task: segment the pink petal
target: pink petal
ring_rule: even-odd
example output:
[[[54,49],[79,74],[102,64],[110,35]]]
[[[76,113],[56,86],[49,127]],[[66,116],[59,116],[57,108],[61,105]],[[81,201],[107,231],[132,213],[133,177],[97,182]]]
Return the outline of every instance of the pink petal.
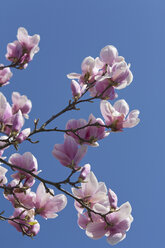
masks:
[[[91,238],[94,239],[98,239],[102,237],[106,234],[107,230],[105,228],[106,224],[104,222],[102,223],[92,222],[88,224],[86,230],[86,235]]]

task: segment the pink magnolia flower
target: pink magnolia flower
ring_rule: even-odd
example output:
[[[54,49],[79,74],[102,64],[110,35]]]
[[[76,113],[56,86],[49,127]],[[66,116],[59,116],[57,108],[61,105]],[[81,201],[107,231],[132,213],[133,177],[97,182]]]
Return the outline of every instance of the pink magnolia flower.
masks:
[[[95,77],[96,82],[97,82],[96,84],[100,85],[104,84],[108,85],[108,83],[111,84],[113,83],[114,87],[113,85],[114,88],[119,90],[125,88],[125,87],[130,85],[130,84],[133,80],[133,75],[131,71],[130,70],[130,64],[126,65],[128,64],[124,61],[124,57],[123,60],[113,63],[112,67],[111,67],[108,65],[104,74],[105,75],[99,75]]]
[[[65,134],[64,139],[65,137],[64,144],[55,144],[54,148],[52,152],[53,156],[59,160],[62,165],[73,168],[78,168],[78,165],[81,160],[85,155],[87,150],[87,146],[82,145],[79,149],[77,142],[71,137],[66,135]]]
[[[120,131],[124,128],[131,128],[135,126],[139,123],[140,119],[138,117],[140,112],[138,111],[140,110],[134,110],[129,113],[129,106],[125,100],[123,99],[115,102],[116,103],[112,106],[108,101],[102,100],[100,106],[101,112],[105,120],[106,125],[110,126],[113,132],[114,131]]]
[[[83,200],[90,208],[94,208],[95,204],[99,203],[100,204],[105,206],[109,205],[108,197],[107,194],[107,190],[106,185],[102,182],[98,182],[98,181],[93,172],[90,172],[85,179],[86,182],[82,183],[81,182],[81,187],[80,189],[72,188],[72,193],[78,198]],[[76,200],[75,202],[75,206],[78,212],[82,213],[84,209]]]
[[[108,78],[100,76],[96,81],[95,85],[91,88],[89,89],[90,93],[91,96],[93,97],[98,96],[102,96],[99,98],[104,99],[108,99],[113,100],[118,97],[117,93],[115,93],[115,89],[112,85],[112,81]]]
[[[88,124],[87,121],[83,119],[76,120],[74,119],[69,120],[66,125],[66,129],[68,130],[72,129],[73,130],[86,126],[85,128],[80,129],[74,133],[77,133],[75,134],[72,132],[68,132],[69,135],[73,137],[76,141],[77,143],[82,144],[87,144],[93,146],[98,146],[97,140],[103,139],[109,135],[109,133],[105,131],[105,127],[103,126],[88,126],[86,125],[91,124],[99,123],[100,125],[104,125],[104,122],[99,118],[96,119],[93,115],[94,114],[90,114],[88,121]]]
[[[14,41],[13,43],[9,43],[7,46],[7,54],[5,55],[7,60],[14,62],[14,63],[20,60],[21,57],[23,52],[22,46],[19,41]]]
[[[27,152],[22,155],[21,155],[17,153],[11,155],[9,159],[9,163],[13,164],[14,165],[19,166],[21,168],[25,169],[34,173],[35,174],[37,174],[41,171],[36,171],[38,170],[38,166],[36,158],[29,152]],[[24,171],[23,171],[20,169],[13,169],[15,170],[19,171],[18,172],[12,175],[12,177],[19,180],[20,179],[24,179],[24,186],[26,186],[30,187],[34,184],[35,180],[34,177]]]
[[[10,69],[11,68],[6,67],[8,68],[1,69],[3,70],[0,69],[0,87],[5,85],[9,84],[9,81],[13,74]],[[0,63],[0,67],[2,67],[5,65],[1,64]]]
[[[49,193],[47,193],[43,184],[44,183],[40,183],[37,189],[36,194],[36,198],[35,203],[36,213],[41,215],[42,217],[46,219],[49,218],[55,218],[58,216],[57,213],[65,208],[67,203],[67,199],[65,195],[61,194],[54,196],[53,196]],[[50,190],[53,195],[54,195],[54,191],[52,190]]]
[[[10,217],[10,219],[15,218],[16,218],[15,222],[14,222],[10,220],[8,222],[18,230],[16,231],[23,232],[23,229],[26,234],[32,237],[37,235],[40,229],[40,226],[37,220],[34,219],[34,216],[30,216],[32,215],[32,211],[26,211],[22,208],[16,208],[13,214],[14,215]]]
[[[32,105],[31,101],[24,95],[21,96],[18,92],[13,92],[12,95],[12,103],[13,101],[12,109],[12,113],[14,114],[18,112],[20,109],[22,113],[22,115],[26,118],[28,118],[28,113],[31,111]]]
[[[79,213],[78,216],[78,223],[80,227],[81,228],[86,230],[86,235],[91,238],[94,239],[98,239],[104,236],[104,234],[107,238],[107,242],[112,245],[114,245],[121,241],[126,237],[126,233],[129,229],[133,220],[133,218],[131,215],[131,210],[132,212],[131,205],[127,202],[120,206],[118,210],[107,215],[106,216],[106,223],[105,220],[99,215],[97,215],[93,213],[91,213],[91,217],[90,219],[86,211],[83,215]],[[92,217],[92,222],[91,220]]]
[[[130,85],[130,84],[133,80],[133,75],[129,68],[130,68],[130,64],[126,65],[128,64],[124,61],[123,61],[113,64],[112,69],[112,74],[111,78],[114,82],[118,83],[118,86],[115,87],[118,89],[122,89],[129,85]]]
[[[7,179],[5,175],[8,170],[5,168],[1,166],[0,167],[0,183],[1,187],[2,185],[7,183]]]
[[[94,81],[94,76],[96,76],[99,71],[100,67],[99,69],[99,64],[97,63],[97,59],[99,58],[94,59],[93,57],[89,56],[90,57],[86,57],[83,61],[81,65],[82,74],[75,73],[71,73],[66,76],[70,79],[78,79],[80,84],[92,83],[90,82]]]
[[[27,31],[25,28],[21,27],[18,30],[17,37],[18,41],[14,41],[13,43],[9,43],[7,47],[7,51],[6,58],[11,61],[18,64],[22,68],[26,68],[27,64],[28,63],[32,60],[34,56],[39,50],[39,49],[38,45],[40,40],[40,36],[36,34],[32,36],[29,36]]]

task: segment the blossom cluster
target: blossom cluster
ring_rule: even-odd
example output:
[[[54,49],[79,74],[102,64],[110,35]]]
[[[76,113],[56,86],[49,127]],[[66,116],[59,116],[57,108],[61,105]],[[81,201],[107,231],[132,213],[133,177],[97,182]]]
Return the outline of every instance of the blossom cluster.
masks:
[[[86,178],[86,183],[82,183],[80,189],[72,188],[72,191],[75,196],[80,199],[83,199],[85,202],[95,212],[91,212],[91,216],[89,216],[88,212],[83,209],[81,205],[75,200],[75,207],[78,212],[78,224],[81,229],[85,229],[87,236],[93,239],[98,239],[104,236],[107,236],[107,241],[112,245],[116,244],[122,240],[126,237],[126,231],[128,231],[133,220],[133,218],[131,215],[131,206],[129,202],[125,203],[119,207],[117,205],[118,200],[116,195],[110,188],[108,192],[106,186],[103,182],[98,182],[93,172],[90,172]],[[95,214],[100,213],[101,215]]]
[[[72,79],[71,86],[73,96],[79,98],[84,91],[84,85],[89,84],[87,85],[93,86],[89,89],[91,96],[95,97],[100,94],[102,99],[107,99],[114,100],[117,96],[115,89],[122,89],[129,85],[132,82],[133,78],[132,72],[130,70],[130,64],[126,63],[123,57],[119,56],[116,48],[112,45],[108,45],[102,49],[100,53],[100,57],[94,58],[90,56],[84,59],[81,65],[82,74],[75,73],[71,73],[67,75],[69,79]],[[74,80],[77,78],[78,82]]]
[[[129,201],[118,207],[118,199],[116,194],[110,189],[108,191],[104,182],[99,182],[91,169],[91,164],[81,165],[81,161],[87,153],[88,146],[93,147],[99,147],[99,141],[104,139],[112,132],[120,132],[127,128],[135,127],[139,122],[139,110],[133,110],[129,113],[129,105],[124,99],[120,99],[113,104],[107,100],[115,100],[118,96],[115,90],[120,90],[130,85],[133,79],[133,76],[129,66],[114,46],[109,45],[101,49],[99,57],[86,57],[81,64],[81,73],[71,73],[66,76],[71,80],[71,92],[73,97],[68,106],[38,127],[38,120],[34,120],[34,129],[26,128],[22,130],[25,120],[29,118],[29,114],[32,108],[32,102],[26,96],[16,92],[12,92],[12,104],[10,105],[3,93],[0,91],[0,131],[3,135],[0,138],[0,163],[10,167],[15,172],[11,175],[12,179],[9,183],[6,174],[9,171],[4,167],[0,165],[0,188],[4,190],[4,196],[12,205],[14,209],[12,217],[6,218],[0,215],[0,219],[5,219],[19,231],[26,235],[31,237],[36,235],[40,229],[40,225],[36,219],[37,214],[41,216],[45,219],[58,217],[57,213],[65,208],[67,204],[67,197],[63,194],[55,195],[53,189],[48,188],[47,184],[54,186],[57,190],[61,191],[75,200],[74,206],[78,214],[78,224],[80,228],[85,230],[87,236],[93,239],[98,239],[106,235],[109,244],[114,245],[121,241],[126,237],[126,233],[129,229],[133,220],[131,213],[132,209]],[[59,161],[61,165],[67,167],[70,172],[69,176],[61,182],[51,182],[41,177],[39,173],[37,160],[31,152],[26,152],[22,155],[18,153],[11,154],[7,162],[3,156],[6,149],[13,145],[17,149],[26,140],[32,142],[30,138],[34,133],[59,131],[64,133],[64,142],[61,144],[55,144],[52,153],[55,158]],[[34,56],[39,50],[38,46],[40,39],[39,35],[30,36],[25,28],[18,28],[17,40],[7,45],[7,51],[6,58],[12,63],[8,66],[0,65],[0,86],[7,85],[12,75],[10,68],[25,69]],[[70,110],[76,109],[76,105],[83,102],[89,102],[96,99],[100,99],[100,111],[103,118],[95,117],[92,112],[87,120],[83,119],[70,119],[66,124],[64,129],[48,129],[45,127],[57,117]],[[40,183],[35,193],[32,188],[37,178]],[[62,186],[67,184],[71,187],[72,194],[64,189]],[[82,99],[88,91],[91,98]],[[77,175],[77,179],[73,181],[73,174]]]
[[[7,179],[5,175],[7,171],[4,167],[0,166],[0,186],[6,184],[4,194],[5,198],[11,202],[14,208],[14,213],[9,219],[9,223],[15,227],[19,231],[31,237],[36,235],[40,231],[40,226],[38,222],[35,218],[36,215],[40,215],[46,219],[51,218],[55,218],[58,216],[57,213],[66,207],[67,201],[67,197],[63,194],[55,195],[53,189],[45,189],[44,184],[41,182],[38,187],[36,193],[31,190],[31,188],[35,182],[34,175],[39,175],[37,159],[29,151],[21,155],[17,153],[11,155],[8,162],[20,169],[12,168],[16,172],[10,176],[14,179],[9,183],[7,185]],[[33,172],[32,176],[26,171]]]
[[[18,92],[13,92],[12,95],[12,106],[7,102],[6,97],[2,94],[4,93],[0,92],[0,131],[5,134],[11,139],[15,136],[16,142],[20,143],[26,139],[30,133],[30,128],[25,129],[21,131],[25,121],[25,117],[27,119],[32,107],[32,104],[30,100],[24,95],[21,96]]]

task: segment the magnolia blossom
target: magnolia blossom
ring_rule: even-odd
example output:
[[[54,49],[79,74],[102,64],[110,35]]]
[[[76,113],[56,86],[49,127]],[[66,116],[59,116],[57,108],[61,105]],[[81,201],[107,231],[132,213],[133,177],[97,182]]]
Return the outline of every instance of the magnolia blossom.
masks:
[[[20,131],[24,124],[24,119],[21,110],[18,109],[18,110],[19,111],[14,114],[12,113],[12,109],[10,105],[7,101],[4,95],[0,92],[0,127],[1,131],[2,131],[8,135],[13,134],[11,133],[16,133],[20,132]]]
[[[8,222],[18,230],[16,231],[23,232],[23,230],[26,234],[33,237],[34,236],[36,236],[40,229],[40,226],[37,220],[34,219],[34,216],[32,216],[32,211],[26,211],[22,208],[16,208],[13,214],[14,215],[10,217],[10,219],[15,218],[16,218],[14,222],[10,220]],[[18,217],[20,218],[17,218]]]
[[[28,63],[32,60],[34,56],[39,50],[39,49],[38,45],[40,40],[40,36],[36,34],[32,36],[29,36],[27,31],[25,28],[21,27],[18,30],[17,37],[18,41],[14,41],[13,43],[9,43],[7,47],[7,51],[6,58],[14,63],[17,63],[20,67],[21,68],[26,68],[27,64]]]
[[[53,156],[59,160],[62,165],[73,168],[78,168],[78,165],[81,160],[85,155],[87,150],[87,146],[82,145],[81,147],[78,147],[78,145],[74,139],[72,137],[65,135],[64,138],[65,136],[64,144],[55,144],[54,148],[52,152]]]
[[[134,110],[129,113],[129,106],[125,100],[123,99],[115,102],[116,103],[112,106],[108,101],[102,100],[100,106],[101,112],[105,120],[106,125],[110,126],[113,132],[114,131],[120,131],[124,128],[131,128],[135,126],[139,123],[140,119],[138,117],[140,112],[138,111],[140,110]]]
[[[5,168],[1,166],[0,167],[0,185],[2,185],[7,183],[7,179],[5,175],[8,170]]]
[[[111,78],[114,82],[118,83],[117,84],[116,88],[118,89],[122,89],[125,88],[125,87],[130,85],[130,84],[133,80],[133,75],[131,71],[130,70],[130,64],[126,65],[128,64],[124,61],[122,61],[115,63],[112,67],[111,74]]]
[[[107,190],[106,186],[103,182],[99,182],[93,172],[90,172],[85,179],[85,183],[81,183],[81,187],[80,189],[72,188],[72,192],[77,198],[82,199],[86,204],[90,206],[90,208],[94,208],[95,204],[98,203],[101,205],[104,205],[105,207],[110,204],[109,203],[107,194]],[[75,205],[75,206],[78,212],[82,213],[84,209],[83,208],[76,200]]]
[[[23,169],[25,169],[29,171],[33,172],[33,174],[37,174],[41,171],[36,171],[38,170],[38,166],[36,158],[29,152],[27,152],[22,155],[21,155],[17,153],[11,155],[9,159],[9,163],[10,163],[19,167]],[[18,171],[18,172],[12,175],[12,177],[19,180],[20,179],[24,179],[24,186],[26,186],[30,187],[34,184],[35,180],[34,177],[24,171],[23,171],[20,169],[14,169],[13,167],[13,169]]]
[[[18,92],[13,92],[12,95],[12,103],[13,101],[12,109],[12,113],[14,114],[18,112],[19,110],[21,111],[23,116],[26,118],[28,118],[28,113],[31,111],[32,105],[31,101],[24,95],[21,96]]]
[[[97,74],[99,72],[100,66],[97,62],[98,58],[94,59],[93,57],[89,56],[90,57],[86,57],[83,61],[81,65],[82,74],[75,73],[71,73],[66,76],[70,79],[78,79],[80,83],[81,84],[88,83],[86,82],[90,83],[95,80],[94,79],[94,78]]]
[[[3,86],[9,84],[9,81],[13,74],[8,66],[7,68],[1,69],[0,70],[0,86]],[[2,67],[5,65],[1,64],[0,63],[0,67]]]
[[[54,191],[49,189],[51,193],[47,192],[46,191],[44,186],[43,183],[40,183],[37,189],[36,194],[35,206],[36,210],[35,210],[37,214],[40,214],[43,218],[47,219],[48,218],[55,218],[58,216],[57,213],[65,208],[67,203],[67,199],[65,195],[61,194],[54,196],[53,197],[54,193]]]
[[[69,120],[66,125],[66,129],[68,130],[73,129],[73,130],[80,129],[75,132],[76,133],[70,132],[68,132],[69,135],[73,137],[76,141],[77,143],[82,144],[87,144],[93,146],[98,146],[97,140],[103,139],[109,135],[109,133],[105,131],[105,127],[103,126],[88,126],[88,124],[93,124],[97,123],[101,125],[104,125],[104,122],[99,118],[96,119],[93,115],[94,114],[90,114],[88,121],[88,123],[86,120],[82,119],[77,120],[73,119]],[[85,125],[86,127],[81,129],[81,127],[84,127]]]
[[[86,230],[86,235],[91,238],[94,239],[98,239],[104,236],[104,234],[107,238],[107,242],[112,245],[114,245],[121,241],[126,237],[126,233],[130,228],[133,218],[131,215],[131,210],[132,212],[131,206],[129,202],[127,202],[122,205],[115,211],[111,213],[106,215],[106,222],[104,218],[99,215],[98,215],[91,213],[91,219],[88,215],[86,211],[83,215],[79,213],[78,216],[78,223],[80,227],[81,228]],[[92,222],[91,220],[92,217]]]
[[[106,100],[108,99],[112,100],[119,96],[115,93],[115,89],[122,89],[129,85],[132,82],[133,78],[132,72],[130,70],[130,64],[127,64],[122,56],[119,56],[116,48],[112,45],[108,45],[101,49],[100,56],[95,59],[89,56],[84,59],[81,65],[82,74],[75,73],[71,73],[67,75],[69,79],[77,79],[78,82],[72,80],[71,87],[73,96],[80,97],[81,95],[81,87],[84,85],[88,85],[90,94],[93,97],[99,97]]]
[[[98,81],[97,79],[95,85],[91,88],[89,90],[90,94],[92,97],[99,96],[100,96],[101,99],[108,99],[113,100],[118,97],[117,93],[115,91],[115,87],[114,89],[113,83],[110,79],[105,77],[100,77],[99,75]]]

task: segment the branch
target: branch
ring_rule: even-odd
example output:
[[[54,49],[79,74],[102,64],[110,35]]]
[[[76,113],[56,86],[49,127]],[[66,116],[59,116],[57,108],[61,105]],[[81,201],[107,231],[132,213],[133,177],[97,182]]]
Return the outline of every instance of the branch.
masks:
[[[60,182],[53,182],[45,179],[33,173],[33,172],[15,165],[11,164],[0,158],[0,162],[1,162],[7,165],[12,169],[16,169],[21,170],[29,174],[44,184],[46,192],[49,193],[50,193],[50,191],[46,184],[52,185],[53,186],[60,191],[69,196],[75,200],[80,203],[80,205],[84,208],[89,212],[91,212],[95,214],[99,215],[106,220],[106,215],[119,210],[114,210],[107,212],[109,213],[103,214],[99,213],[95,211],[89,207],[88,207],[86,203],[84,203],[83,199],[78,198],[73,195],[69,192],[61,187],[61,184],[65,184],[70,182],[70,179],[72,175],[77,171],[73,170],[72,170],[71,174],[64,180]],[[109,224],[110,226],[110,223]]]

